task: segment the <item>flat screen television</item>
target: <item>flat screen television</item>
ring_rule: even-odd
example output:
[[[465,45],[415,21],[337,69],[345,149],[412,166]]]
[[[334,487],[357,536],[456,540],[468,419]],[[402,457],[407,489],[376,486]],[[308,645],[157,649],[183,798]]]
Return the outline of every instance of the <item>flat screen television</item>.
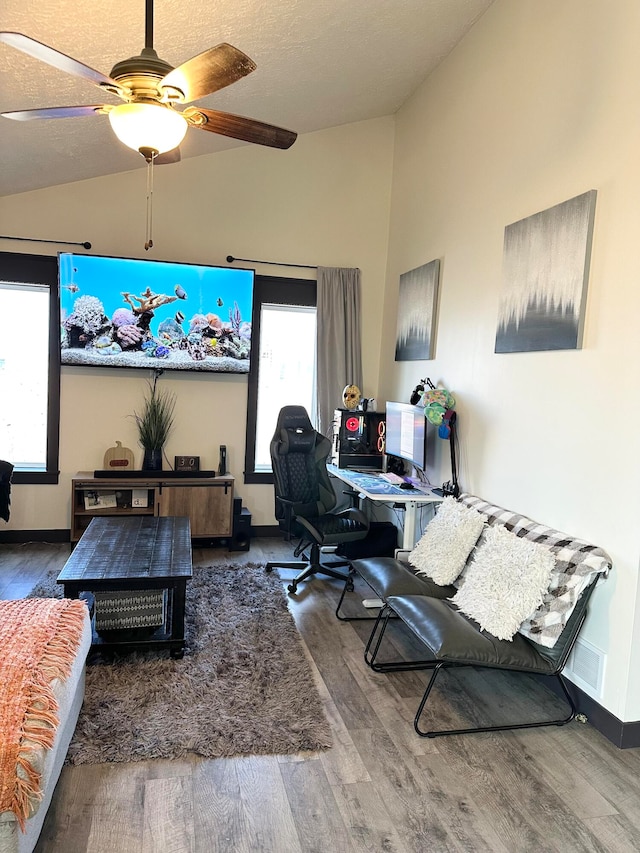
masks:
[[[251,338],[251,319],[254,279],[254,270],[151,260],[59,253],[58,260],[60,298],[61,360],[62,365],[150,368],[231,373],[248,373]]]
[[[426,448],[427,426],[423,408],[400,402],[386,402],[386,412],[385,453],[405,460],[419,470],[424,471],[426,466]]]

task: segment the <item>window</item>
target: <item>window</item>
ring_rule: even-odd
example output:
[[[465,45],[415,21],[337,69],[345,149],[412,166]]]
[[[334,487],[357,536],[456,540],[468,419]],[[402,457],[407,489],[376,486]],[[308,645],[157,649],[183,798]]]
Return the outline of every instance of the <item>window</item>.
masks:
[[[313,421],[315,407],[316,281],[256,276],[254,294],[251,362],[249,379],[245,467],[245,483],[273,483],[269,448],[279,411],[285,405],[303,405]]]
[[[14,465],[13,483],[58,483],[60,365],[59,360],[59,319],[56,257],[0,252],[0,457]]]

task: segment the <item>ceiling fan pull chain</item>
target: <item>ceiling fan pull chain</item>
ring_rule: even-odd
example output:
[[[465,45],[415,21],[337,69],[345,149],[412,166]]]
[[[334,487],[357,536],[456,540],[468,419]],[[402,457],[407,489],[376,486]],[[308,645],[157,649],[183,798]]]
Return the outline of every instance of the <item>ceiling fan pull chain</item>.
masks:
[[[152,208],[153,202],[153,162],[155,158],[152,155],[147,162],[147,185],[146,208],[146,233],[145,250],[148,250],[153,247],[152,232],[152,218],[153,212]]]

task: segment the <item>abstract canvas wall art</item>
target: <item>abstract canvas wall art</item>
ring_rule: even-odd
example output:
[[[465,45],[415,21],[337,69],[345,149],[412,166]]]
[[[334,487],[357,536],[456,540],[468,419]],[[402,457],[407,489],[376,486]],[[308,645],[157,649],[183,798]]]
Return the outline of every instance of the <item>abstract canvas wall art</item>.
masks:
[[[503,262],[503,287],[500,300],[495,347],[495,353],[581,349],[596,198],[596,190],[591,190],[505,227]]]
[[[437,259],[400,275],[395,361],[413,361],[433,358],[440,261]]]

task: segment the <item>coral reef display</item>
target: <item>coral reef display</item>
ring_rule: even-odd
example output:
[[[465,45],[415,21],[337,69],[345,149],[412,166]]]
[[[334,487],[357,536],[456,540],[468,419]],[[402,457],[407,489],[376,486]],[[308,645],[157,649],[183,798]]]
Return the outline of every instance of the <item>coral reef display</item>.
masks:
[[[133,309],[117,309],[109,319],[97,297],[81,296],[76,299],[72,313],[63,321],[63,348],[90,350],[104,358],[120,354],[137,352],[146,359],[165,360],[186,355],[196,363],[207,358],[230,358],[238,360],[248,360],[250,351],[251,324],[242,320],[237,303],[229,310],[229,322],[224,322],[216,315],[195,314],[189,320],[182,312],[178,312],[181,321],[169,317],[158,324],[155,334],[152,330],[155,308],[173,301],[175,297],[151,293],[147,290],[138,297],[128,293],[122,293],[126,301]],[[181,327],[184,320],[188,323],[188,333]]]
[[[185,353],[194,361],[201,361],[208,357],[220,358],[229,357],[240,360],[249,358],[251,325],[243,320],[237,301],[229,311],[229,322],[223,322],[218,315],[196,313],[188,320],[184,312],[178,312],[175,318],[168,318],[158,323],[155,335],[152,329],[156,309],[173,302],[178,298],[187,299],[186,293],[180,297],[157,293],[148,288],[138,296],[127,292],[122,293],[123,300],[131,307],[115,309],[111,318],[107,317],[101,301],[93,296],[80,296],[75,299],[72,313],[63,321],[65,346],[72,348],[93,349],[102,356],[116,355],[124,351],[138,351],[147,358],[166,360],[171,358],[172,354]],[[190,332],[185,333],[181,323],[187,320]]]

